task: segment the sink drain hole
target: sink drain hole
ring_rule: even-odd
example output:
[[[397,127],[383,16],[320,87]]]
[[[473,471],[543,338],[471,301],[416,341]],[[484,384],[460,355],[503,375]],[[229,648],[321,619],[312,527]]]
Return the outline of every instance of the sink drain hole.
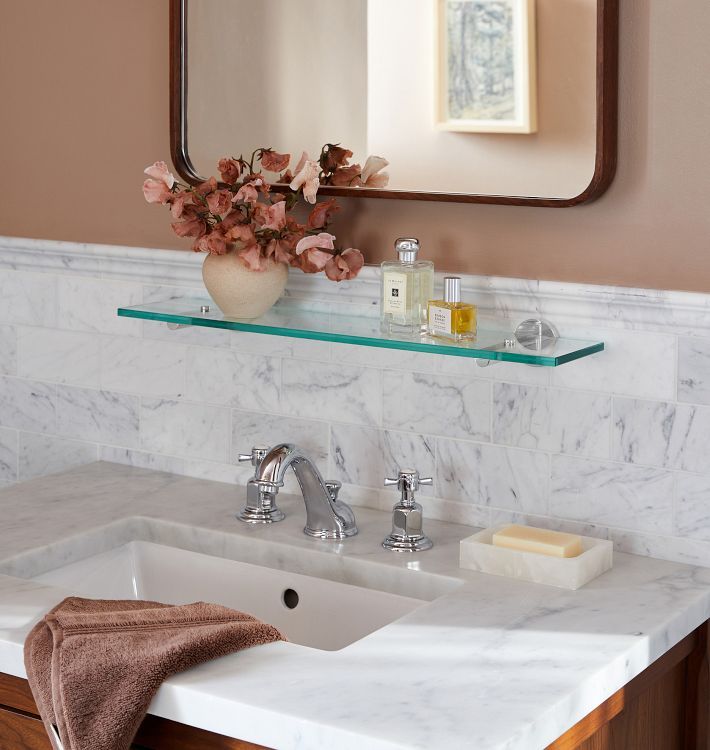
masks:
[[[283,591],[282,598],[283,604],[290,609],[294,609],[298,605],[299,601],[299,596],[297,592],[290,588]]]

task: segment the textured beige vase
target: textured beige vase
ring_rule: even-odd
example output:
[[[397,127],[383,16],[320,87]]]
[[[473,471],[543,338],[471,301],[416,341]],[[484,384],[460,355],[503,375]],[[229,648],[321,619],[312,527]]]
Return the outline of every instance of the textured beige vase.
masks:
[[[210,254],[205,258],[202,269],[203,280],[208,293],[226,317],[248,319],[257,318],[271,308],[284,292],[288,276],[288,269],[286,265],[269,260],[265,271],[253,271],[248,269],[233,252],[220,256]]]

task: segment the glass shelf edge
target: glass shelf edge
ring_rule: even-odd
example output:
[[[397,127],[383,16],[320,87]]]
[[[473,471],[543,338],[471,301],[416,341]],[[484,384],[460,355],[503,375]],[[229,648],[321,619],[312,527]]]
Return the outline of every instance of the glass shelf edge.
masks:
[[[586,357],[604,350],[604,342],[584,342],[588,345],[570,352],[556,355],[538,354],[531,350],[526,352],[499,351],[483,349],[470,349],[443,343],[432,344],[410,340],[389,339],[319,331],[280,328],[269,325],[208,318],[203,319],[174,313],[166,313],[130,308],[118,308],[117,315],[122,317],[181,325],[223,329],[257,333],[282,337],[322,341],[405,351],[410,351],[456,357],[542,366],[554,367]]]

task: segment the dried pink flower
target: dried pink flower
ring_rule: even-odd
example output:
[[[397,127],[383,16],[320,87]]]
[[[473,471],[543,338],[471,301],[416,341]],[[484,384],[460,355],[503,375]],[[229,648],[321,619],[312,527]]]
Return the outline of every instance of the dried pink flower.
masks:
[[[240,202],[250,204],[255,204],[258,199],[258,192],[257,188],[261,185],[259,180],[254,182],[249,182],[243,185],[237,192],[233,199],[233,202]]]
[[[291,264],[295,257],[293,249],[289,243],[283,239],[274,239],[269,242],[266,249],[266,254],[268,258],[272,258],[277,262],[288,264]]]
[[[262,215],[263,221],[261,228],[265,230],[271,230],[277,232],[286,227],[286,207],[284,201],[280,201],[270,206],[265,208]]]
[[[143,184],[143,193],[145,200],[149,203],[154,203],[167,204],[172,194],[170,190],[165,184],[164,182],[153,179],[146,179]]]
[[[389,174],[381,171],[390,164],[385,158],[372,155],[367,158],[360,177],[363,187],[381,188],[386,187],[389,181]]]
[[[222,217],[229,213],[232,207],[233,194],[230,191],[223,189],[210,193],[206,198],[208,208],[212,214]]]
[[[157,161],[152,165],[144,169],[144,173],[155,180],[163,183],[168,189],[172,189],[175,183],[175,177],[168,169],[167,164],[163,161]]]
[[[261,160],[262,167],[269,172],[281,172],[287,168],[291,158],[291,154],[281,154],[271,149],[266,149],[262,151]]]
[[[350,248],[341,253],[333,256],[327,263],[325,267],[325,274],[330,280],[338,282],[353,279],[358,275],[364,264],[364,257],[358,249]]]
[[[220,255],[226,254],[228,247],[227,241],[225,237],[221,232],[215,230],[197,239],[193,245],[194,252],[205,252],[209,254]]]
[[[320,185],[319,177],[320,169],[318,162],[309,159],[304,151],[305,161],[302,156],[299,166],[303,163],[302,167],[298,169],[296,175],[290,185],[291,190],[296,191],[303,187],[303,194],[305,201],[315,205],[317,192]]]
[[[360,187],[360,178],[361,168],[359,164],[355,164],[349,166],[341,167],[335,170],[335,171],[330,179],[330,184],[335,186],[350,187]]]
[[[172,193],[169,201],[171,214],[173,218],[178,219],[182,217],[186,205],[189,205],[191,201],[191,194],[187,191],[183,190],[177,193]]]
[[[262,271],[266,269],[266,259],[262,256],[260,248],[258,244],[254,243],[255,244],[249,245],[238,251],[237,255],[248,268],[253,271]]]
[[[301,253],[295,260],[295,264],[305,273],[318,273],[324,269],[331,258],[332,254],[318,248],[310,248]]]
[[[218,161],[218,169],[222,178],[223,182],[233,185],[238,180],[241,173],[241,167],[238,161],[229,157],[224,157]]]
[[[256,244],[256,237],[253,228],[247,224],[241,224],[233,227],[227,232],[227,237],[233,241],[246,245]]]
[[[296,254],[300,255],[307,250],[313,248],[320,248],[330,250],[334,250],[334,244],[335,236],[326,232],[322,232],[317,235],[313,235],[304,237],[297,243],[295,250]]]
[[[217,190],[218,186],[216,179],[214,177],[210,177],[209,179],[203,182],[196,186],[195,192],[203,196],[203,197],[216,190]]]
[[[334,197],[327,200],[317,203],[311,211],[308,218],[307,222],[309,229],[320,229],[327,225],[330,219],[331,214],[341,208],[337,205],[337,201]]]
[[[184,210],[180,221],[174,222],[171,225],[176,235],[180,237],[202,237],[207,231],[207,223],[199,214],[195,206],[186,206]]]

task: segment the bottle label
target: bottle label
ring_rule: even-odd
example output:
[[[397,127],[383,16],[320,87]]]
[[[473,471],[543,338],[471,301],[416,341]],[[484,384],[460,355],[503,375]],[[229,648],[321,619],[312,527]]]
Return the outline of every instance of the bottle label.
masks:
[[[434,333],[439,333],[452,334],[452,311],[448,308],[431,305],[429,309],[429,322],[430,330]]]
[[[384,277],[383,282],[383,302],[382,309],[383,313],[399,314],[400,315],[406,313],[407,285],[408,279],[406,274],[394,272],[387,272]]]

